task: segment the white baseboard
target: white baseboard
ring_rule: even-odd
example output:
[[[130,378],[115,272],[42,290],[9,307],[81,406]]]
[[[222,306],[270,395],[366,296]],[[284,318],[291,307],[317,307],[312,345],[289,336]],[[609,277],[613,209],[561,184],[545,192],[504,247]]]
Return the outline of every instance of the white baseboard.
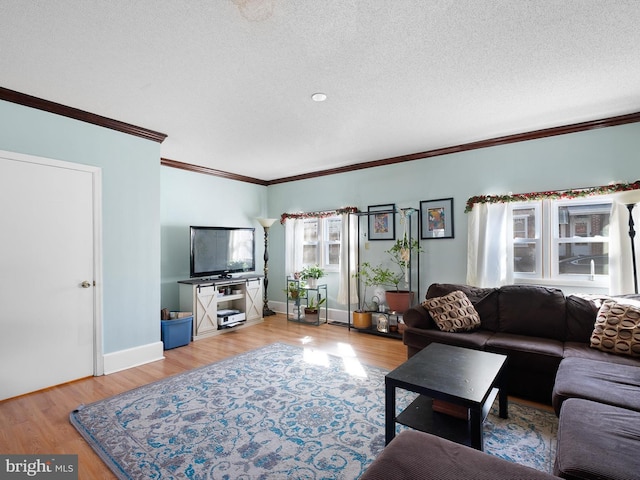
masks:
[[[106,375],[155,361],[164,359],[163,351],[163,344],[162,341],[140,346],[103,355],[104,363],[104,374]]]

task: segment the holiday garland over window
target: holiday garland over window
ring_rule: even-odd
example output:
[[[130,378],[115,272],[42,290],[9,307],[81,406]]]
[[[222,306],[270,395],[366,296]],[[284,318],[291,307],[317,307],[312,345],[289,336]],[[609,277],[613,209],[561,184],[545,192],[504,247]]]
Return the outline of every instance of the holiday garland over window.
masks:
[[[490,203],[503,203],[550,199],[569,199],[585,197],[596,195],[603,195],[632,190],[640,189],[640,179],[632,183],[617,183],[601,186],[589,188],[570,190],[564,190],[515,194],[474,196],[468,199],[466,204],[465,213],[470,212],[475,204]]]
[[[287,213],[281,214],[280,223],[283,224],[285,223],[287,219],[296,219],[319,218],[325,218],[337,215],[340,215],[348,213],[355,213],[359,211],[357,207],[344,207],[335,210],[316,212]]]

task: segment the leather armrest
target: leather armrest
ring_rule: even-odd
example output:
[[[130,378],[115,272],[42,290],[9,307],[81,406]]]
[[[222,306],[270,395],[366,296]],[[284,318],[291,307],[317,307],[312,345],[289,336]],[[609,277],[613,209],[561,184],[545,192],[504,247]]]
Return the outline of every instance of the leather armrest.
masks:
[[[404,313],[403,318],[405,324],[409,327],[427,329],[432,329],[437,328],[433,320],[426,309],[422,305],[418,305],[411,308]]]

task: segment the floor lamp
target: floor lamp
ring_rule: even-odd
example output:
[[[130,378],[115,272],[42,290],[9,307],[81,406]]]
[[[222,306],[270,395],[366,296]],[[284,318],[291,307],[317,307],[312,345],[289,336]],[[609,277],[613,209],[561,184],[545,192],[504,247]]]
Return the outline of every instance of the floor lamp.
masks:
[[[629,215],[628,226],[629,224],[629,234],[631,245],[632,262],[634,281],[634,292],[638,295],[638,282],[636,258],[635,245],[635,238],[636,232],[634,228],[633,210],[636,204],[640,202],[640,190],[636,190],[623,191],[618,197],[619,202],[626,205]]]
[[[264,218],[258,218],[257,220],[262,226],[264,230],[264,270],[263,293],[263,316],[268,316],[275,315],[275,312],[269,309],[268,302],[268,258],[269,260],[268,251],[268,241],[269,229],[276,219]]]

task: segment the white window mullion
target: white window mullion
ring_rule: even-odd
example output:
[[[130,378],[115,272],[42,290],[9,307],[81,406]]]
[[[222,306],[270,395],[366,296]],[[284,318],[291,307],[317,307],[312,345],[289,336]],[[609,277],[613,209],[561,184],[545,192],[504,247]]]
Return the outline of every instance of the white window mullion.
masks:
[[[553,265],[552,255],[555,250],[554,245],[554,239],[553,224],[551,220],[553,209],[549,200],[543,200],[539,202],[540,204],[540,223],[541,255],[539,260],[540,262],[540,279],[548,278],[552,275]]]

